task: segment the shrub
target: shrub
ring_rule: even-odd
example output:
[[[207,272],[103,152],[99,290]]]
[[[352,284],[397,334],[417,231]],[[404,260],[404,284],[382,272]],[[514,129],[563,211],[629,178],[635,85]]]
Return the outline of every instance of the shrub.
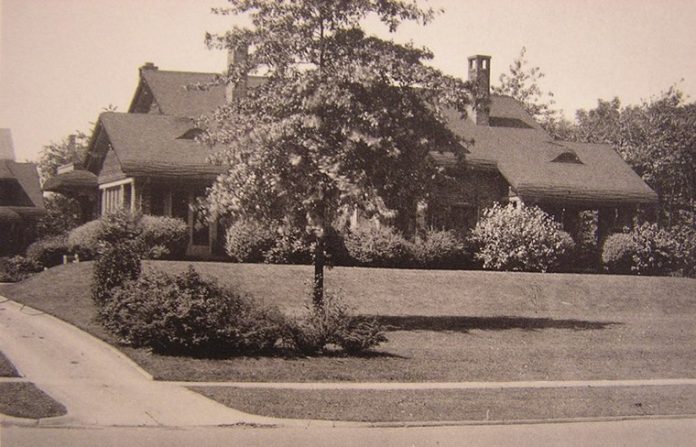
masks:
[[[331,344],[339,346],[347,353],[354,354],[363,352],[387,340],[382,327],[373,319],[366,319],[353,316],[348,308],[338,296],[327,293],[322,306],[309,308],[304,316],[288,322],[286,326],[284,341],[292,348],[306,355],[313,355],[323,352],[327,345]]]
[[[496,204],[484,212],[483,217],[472,231],[470,237],[471,242],[477,247],[475,257],[483,262],[483,267],[488,269],[522,271],[539,271],[544,272],[557,268],[561,263],[564,257],[575,246],[570,235],[562,230],[562,226],[550,216],[536,206],[515,208],[511,205],[503,206]]]
[[[282,319],[277,311],[261,307],[253,301],[227,288],[219,286],[215,281],[203,279],[190,267],[187,272],[174,276],[159,272],[145,273],[139,279],[127,283],[115,291],[113,297],[102,310],[102,319],[106,327],[133,346],[148,347],[160,353],[182,353],[200,356],[220,356],[233,354],[262,352],[272,348],[281,335]]]
[[[344,240],[346,249],[351,257],[359,264],[367,266],[390,267],[401,267],[409,264],[411,260],[411,255],[410,244],[404,237],[391,227],[383,226],[366,225],[349,231],[345,236]]]
[[[618,233],[609,236],[604,243],[602,251],[602,262],[607,270],[612,273],[623,274],[627,274],[631,273],[633,264],[633,256],[637,254],[638,250],[638,245],[634,240],[630,234]]]
[[[455,268],[465,266],[468,262],[468,254],[465,248],[465,243],[452,231],[428,229],[423,237],[417,237],[412,246],[412,254],[415,266],[423,268]]]
[[[141,231],[140,236],[145,251],[145,256],[151,259],[180,259],[185,255],[189,240],[189,229],[186,223],[182,219],[170,217],[145,215],[138,222]]]
[[[127,210],[119,210],[105,215],[101,217],[101,227],[99,233],[99,240],[107,243],[114,244],[126,240],[134,240],[140,236],[142,232],[142,227],[140,224],[141,215],[137,213],[132,213]]]
[[[696,277],[696,228],[688,225],[682,225],[677,227],[673,231],[674,235],[678,244],[678,248],[676,252],[676,262],[681,270],[681,273],[685,276]]]
[[[312,262],[313,258],[313,254],[312,250],[313,244],[312,237],[304,231],[297,229],[286,229],[284,233],[278,236],[271,247],[263,253],[264,262],[274,264],[308,264]]]
[[[689,230],[681,228],[667,229],[660,228],[654,223],[644,223],[626,233],[613,235],[607,238],[603,247],[602,259],[608,271],[615,273],[634,273],[640,275],[663,275],[682,269],[688,275],[690,254],[693,249],[693,236],[689,236]]]
[[[41,270],[41,266],[33,261],[22,256],[14,256],[10,258],[0,258],[0,282],[17,282],[21,281],[32,274]]]
[[[59,236],[53,236],[41,239],[28,246],[26,253],[26,257],[31,261],[43,267],[49,268],[62,263],[63,256],[69,253],[67,242],[67,238],[64,234]]]
[[[137,240],[130,240],[122,240],[116,243],[108,243],[103,246],[93,268],[92,297],[98,305],[102,306],[109,302],[115,289],[130,281],[137,279],[141,271],[141,258],[142,248]]]
[[[70,252],[79,256],[80,260],[89,260],[95,258],[99,250],[99,240],[101,233],[101,220],[93,220],[71,230],[67,239],[67,245]]]
[[[228,227],[226,234],[225,249],[227,254],[234,260],[238,262],[260,262],[264,260],[264,253],[274,246],[277,236],[268,225],[255,220],[249,220],[243,219],[235,222]]]

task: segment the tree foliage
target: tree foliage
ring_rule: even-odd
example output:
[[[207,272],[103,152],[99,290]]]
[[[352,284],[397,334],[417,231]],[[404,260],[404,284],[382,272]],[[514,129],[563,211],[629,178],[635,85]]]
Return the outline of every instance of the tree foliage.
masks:
[[[677,223],[692,215],[696,205],[696,103],[687,103],[682,92],[675,88],[671,88],[659,96],[634,106],[622,106],[618,98],[608,101],[599,100],[597,107],[588,111],[580,110],[577,114],[577,139],[581,141],[611,143],[621,155],[658,194],[662,207],[662,216],[668,224]]]
[[[85,158],[88,144],[88,136],[84,133],[79,131],[74,134],[64,138],[58,142],[53,142],[44,146],[41,152],[38,167],[42,183],[57,173],[57,168],[62,165],[70,163],[74,163],[77,165],[81,165]]]
[[[207,207],[212,214],[261,219],[311,230],[316,235],[315,262],[317,276],[322,272],[323,239],[340,209],[356,208],[369,215],[402,213],[430,194],[438,177],[444,175],[427,156],[432,149],[461,149],[461,142],[447,127],[442,113],[446,107],[464,111],[469,101],[468,85],[422,63],[433,56],[429,50],[366,35],[360,24],[369,15],[374,15],[393,32],[404,20],[427,24],[433,17],[433,11],[421,9],[415,3],[396,0],[316,0],[294,1],[256,0],[230,0],[230,7],[214,10],[220,14],[247,15],[253,25],[248,28],[235,27],[224,35],[207,35],[209,47],[226,48],[251,48],[246,63],[233,66],[221,82],[238,83],[248,72],[263,70],[268,82],[220,108],[204,125],[208,130],[205,139],[209,144],[225,146],[213,160],[228,167],[228,171],[217,179],[208,196]]]
[[[555,103],[552,92],[544,92],[539,84],[540,80],[546,76],[539,66],[530,66],[526,56],[526,47],[522,47],[519,55],[509,66],[509,73],[502,73],[499,78],[499,85],[491,87],[494,93],[511,96],[522,103],[526,111],[546,129],[555,135],[554,129],[558,128],[562,131],[567,124],[553,107]]]

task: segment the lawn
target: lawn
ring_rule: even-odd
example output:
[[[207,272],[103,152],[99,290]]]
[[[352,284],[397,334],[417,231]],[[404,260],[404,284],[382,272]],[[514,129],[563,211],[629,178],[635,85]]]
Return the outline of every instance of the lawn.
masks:
[[[36,419],[62,415],[66,413],[66,409],[61,405],[31,383],[23,381],[16,381],[0,382],[0,413],[11,416]],[[8,378],[19,377],[19,374],[13,364],[0,351],[0,377]]]
[[[25,382],[2,382],[0,385],[0,413],[10,416],[25,418],[37,419],[65,415],[66,411],[65,407],[54,400],[31,383]]]
[[[514,389],[460,390],[396,390],[390,391],[366,390],[293,390],[205,387],[191,387],[195,391],[241,411],[270,417],[335,420],[370,422],[445,421],[482,421],[551,420],[555,419],[696,414],[696,386],[651,386],[647,387]]]
[[[6,358],[2,352],[0,352],[0,377],[18,377],[18,374],[13,364]]]
[[[327,273],[327,288],[340,292],[360,314],[376,316],[389,327],[388,341],[372,354],[362,357],[337,356],[316,358],[246,357],[217,360],[162,356],[140,349],[122,348],[124,352],[159,379],[201,381],[483,381],[671,378],[696,377],[696,281],[690,279],[596,275],[503,273],[474,271],[438,271],[350,268],[335,268]],[[113,343],[113,339],[95,322],[96,310],[89,296],[91,262],[53,268],[23,282],[0,288],[0,294],[51,313]],[[306,282],[311,279],[311,267],[209,263],[195,263],[196,269],[290,312],[300,311],[309,297]],[[188,262],[146,262],[146,267],[175,272],[186,269]]]

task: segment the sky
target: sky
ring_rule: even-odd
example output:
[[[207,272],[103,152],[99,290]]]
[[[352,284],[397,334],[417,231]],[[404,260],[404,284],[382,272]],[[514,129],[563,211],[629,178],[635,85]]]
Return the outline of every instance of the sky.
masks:
[[[42,147],[79,130],[89,133],[100,112],[110,104],[126,112],[138,82],[138,68],[149,60],[165,70],[216,72],[223,71],[227,56],[221,50],[207,50],[203,41],[205,32],[225,31],[236,19],[210,14],[210,7],[224,5],[224,0],[0,0],[0,128],[11,128],[18,161],[37,161]],[[529,64],[540,67],[546,75],[540,84],[544,90],[553,92],[557,108],[572,118],[577,109],[595,107],[598,98],[609,99],[618,96],[624,104],[635,104],[658,95],[674,84],[696,101],[696,0],[422,0],[423,5],[446,9],[428,27],[406,24],[391,39],[431,48],[436,58],[430,63],[447,74],[466,78],[466,57],[475,54],[492,55],[491,69],[493,85],[525,45]],[[389,33],[370,22],[367,29],[384,37]]]

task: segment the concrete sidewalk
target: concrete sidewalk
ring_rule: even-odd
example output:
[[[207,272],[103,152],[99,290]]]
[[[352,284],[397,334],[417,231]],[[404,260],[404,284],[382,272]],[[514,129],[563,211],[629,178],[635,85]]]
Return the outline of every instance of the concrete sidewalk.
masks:
[[[24,376],[67,408],[69,414],[61,419],[66,423],[77,425],[118,426],[166,426],[175,427],[228,425],[244,423],[259,424],[276,424],[276,420],[246,414],[224,406],[175,384],[152,381],[151,377],[116,349],[84,332],[54,317],[0,297],[0,349]]]

